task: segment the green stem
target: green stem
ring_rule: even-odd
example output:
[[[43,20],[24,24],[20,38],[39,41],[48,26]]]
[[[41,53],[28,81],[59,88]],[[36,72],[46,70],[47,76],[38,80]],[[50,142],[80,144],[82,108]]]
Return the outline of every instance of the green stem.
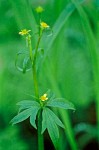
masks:
[[[37,53],[40,41],[41,37],[42,36],[39,36],[35,51],[33,62],[32,71],[33,73],[33,77],[35,89],[35,93],[36,97],[40,98],[39,97],[39,93],[38,86],[37,78],[36,65],[36,61]],[[42,122],[42,111],[40,110],[38,114],[38,150],[44,150],[44,143],[43,138],[43,134],[41,134]]]
[[[28,35],[28,45],[30,54],[30,58],[32,65],[32,70],[34,85],[35,95],[39,100],[39,95],[38,82],[37,78],[36,65],[37,52],[38,52],[39,45],[41,38],[42,34],[40,35],[39,35],[37,43],[35,50],[34,56],[32,52],[31,36],[32,35]],[[44,150],[44,147],[43,134],[41,134],[42,124],[42,110],[40,110],[38,114],[38,150]]]
[[[39,36],[40,34],[40,27],[41,17],[41,13],[39,13]]]
[[[34,58],[32,62],[32,68],[33,76],[34,84],[35,88],[34,86],[35,90],[35,93],[36,97],[39,97],[39,91],[38,87],[37,76],[36,67],[36,63],[37,53],[39,45],[41,38],[41,36],[39,36],[38,40],[35,51]]]
[[[35,96],[39,98],[39,92],[37,79],[36,67],[34,63],[33,62],[32,71],[34,84]]]
[[[32,63],[33,59],[32,48],[31,38],[31,35],[29,33],[26,39],[28,40],[28,49],[29,47],[30,59]]]
[[[37,44],[35,49],[34,62],[33,63],[37,62],[36,61],[37,54],[40,42],[42,35],[42,33],[41,33],[38,38]]]
[[[42,123],[42,110],[40,110],[38,114],[38,150],[44,150],[44,143],[43,134],[41,134],[42,126],[41,121]]]
[[[39,97],[38,83],[37,81],[36,68],[36,57],[37,53],[36,55],[38,49],[39,43],[37,43],[36,51],[34,56],[33,58],[32,48],[31,37],[30,33],[27,37],[28,42],[28,46],[30,55],[30,59],[32,64],[32,71],[34,84],[35,96],[38,97]],[[38,39],[38,41],[39,41],[39,40]]]

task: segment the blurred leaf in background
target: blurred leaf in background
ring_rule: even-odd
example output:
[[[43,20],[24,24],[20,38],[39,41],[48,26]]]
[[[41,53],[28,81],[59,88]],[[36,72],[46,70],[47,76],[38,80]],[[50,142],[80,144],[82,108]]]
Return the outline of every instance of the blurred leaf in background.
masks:
[[[0,136],[0,150],[5,150],[3,149],[11,150],[15,149],[13,150],[27,150],[28,148],[26,144],[21,140],[22,139],[18,137],[18,132],[17,128],[13,128],[12,130],[12,127],[9,127],[5,130],[1,131]]]

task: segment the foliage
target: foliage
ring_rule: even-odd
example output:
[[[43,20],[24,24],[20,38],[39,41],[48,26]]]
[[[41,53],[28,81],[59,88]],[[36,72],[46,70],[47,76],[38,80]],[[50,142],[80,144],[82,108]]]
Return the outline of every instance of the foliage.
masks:
[[[47,129],[54,145],[55,145],[56,149],[57,149],[58,142],[59,138],[59,133],[57,125],[58,126],[59,126],[63,128],[65,128],[63,124],[59,118],[54,114],[52,110],[49,109],[49,107],[56,107],[66,109],[70,109],[75,110],[74,105],[68,101],[64,100],[66,99],[59,98],[55,98],[54,93],[53,95],[51,91],[50,93],[50,89],[47,93],[48,93],[48,100],[43,102],[38,101],[38,98],[36,98],[32,100],[25,100],[21,101],[18,103],[16,104],[20,106],[18,115],[14,117],[11,121],[11,122],[13,125],[21,122],[25,120],[30,117],[30,122],[33,127],[37,129],[36,123],[35,122],[37,117],[38,111],[42,110],[42,129],[41,133],[42,135],[45,130],[46,129]],[[33,97],[35,97],[34,95]]]
[[[10,119],[16,114],[17,110],[17,106],[15,105],[19,100],[32,98],[28,95],[33,93],[34,87],[32,89],[32,77],[30,77],[31,71],[26,74],[19,74],[14,65],[15,54],[20,50],[20,51],[24,49],[25,45],[23,41],[23,38],[19,37],[17,33],[23,28],[32,29],[33,35],[32,39],[34,39],[34,34],[37,32],[36,27],[36,23],[39,19],[35,11],[36,6],[41,5],[45,8],[42,15],[45,21],[52,26],[53,32],[53,36],[49,37],[44,36],[41,42],[41,47],[44,47],[44,58],[42,64],[38,62],[40,66],[38,69],[38,75],[40,82],[40,94],[44,91],[49,88],[53,90],[55,94],[59,97],[63,97],[67,99],[72,101],[75,105],[76,109],[76,113],[69,113],[71,125],[71,129],[63,133],[60,129],[60,135],[59,144],[60,150],[69,149],[69,145],[74,145],[70,141],[72,133],[76,133],[72,128],[81,122],[88,123],[92,126],[94,124],[93,128],[96,129],[96,105],[95,86],[93,76],[93,69],[87,41],[85,33],[82,27],[82,22],[79,16],[79,12],[77,12],[75,7],[70,0],[46,1],[31,1],[33,0],[25,1],[20,0],[14,1],[10,0],[6,1],[5,0],[1,0],[0,7],[0,46],[0,110],[0,120],[1,118],[0,127],[2,133],[6,134],[3,126],[7,129]],[[94,35],[97,46],[97,51],[98,53],[99,33],[99,22],[97,21],[99,17],[99,5],[98,1],[92,0],[88,1],[84,0],[80,4],[87,16],[87,20],[89,21],[90,28]],[[60,115],[60,118],[67,128],[70,129],[68,125],[68,117],[66,111],[62,111],[54,113]],[[76,135],[75,136],[78,142],[76,142],[80,149],[85,146],[90,142],[86,141],[85,145],[83,145],[83,140],[86,139],[86,133],[82,139],[82,146],[79,144],[81,143]],[[29,129],[25,134],[31,134],[32,131],[35,135],[35,130],[30,131],[30,127],[25,126]],[[30,142],[30,140],[26,140],[26,143],[29,145],[35,144],[35,142]],[[45,144],[47,143],[50,148],[51,144],[47,142],[48,136],[45,134],[46,139]],[[87,133],[88,137],[92,137],[92,134]],[[17,138],[20,136],[15,133],[15,137]],[[65,142],[63,147],[64,139],[68,139]],[[34,48],[35,39],[32,47]],[[13,130],[14,126],[10,128]],[[19,125],[23,128],[22,124]],[[90,41],[89,44],[93,44]]]

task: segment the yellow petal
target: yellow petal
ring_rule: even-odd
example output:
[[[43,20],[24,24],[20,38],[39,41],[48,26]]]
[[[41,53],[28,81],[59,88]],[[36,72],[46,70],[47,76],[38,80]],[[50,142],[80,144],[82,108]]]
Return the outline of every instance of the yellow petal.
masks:
[[[47,24],[48,23],[42,22],[40,24],[42,28],[49,28],[49,25]]]
[[[43,101],[48,100],[47,94],[46,93],[39,98]]]
[[[19,34],[22,35],[27,35],[31,30],[24,29],[20,31]]]

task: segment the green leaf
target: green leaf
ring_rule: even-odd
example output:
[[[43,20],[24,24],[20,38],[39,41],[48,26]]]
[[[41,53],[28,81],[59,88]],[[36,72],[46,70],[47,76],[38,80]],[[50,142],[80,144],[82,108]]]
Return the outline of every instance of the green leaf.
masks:
[[[60,119],[53,113],[53,111],[48,108],[46,108],[47,110],[47,114],[48,112],[50,116],[56,124],[63,128],[64,128],[64,126]]]
[[[24,100],[17,103],[17,105],[24,106],[25,108],[25,106],[29,107],[34,106],[40,106],[40,105],[35,99],[33,100]]]
[[[63,98],[56,98],[54,99],[53,99],[49,101],[48,101],[46,106],[56,107],[66,109],[71,109],[75,110],[75,109],[74,105],[70,102]]]
[[[56,149],[57,149],[59,136],[59,131],[57,126],[55,122],[49,113],[48,109],[46,108],[42,111],[44,111],[46,118],[46,124],[48,132],[53,143]]]
[[[16,67],[18,71],[25,73],[31,70],[31,63],[28,55],[29,55],[27,51],[19,51],[16,56],[15,63],[15,67]],[[22,68],[21,65],[19,62],[21,62],[23,60]],[[24,59],[23,57],[24,55]],[[20,56],[21,56],[21,57],[20,58]]]
[[[32,109],[30,108],[31,109],[24,110],[24,111],[20,113],[11,120],[11,122],[13,125],[23,121],[27,119],[31,114]]]
[[[51,100],[55,98],[55,95],[49,88],[47,92],[46,92],[48,96],[48,100]]]
[[[31,108],[33,109],[32,110],[30,118],[30,122],[33,127],[37,129],[37,127],[35,123],[36,118],[38,111],[40,108],[40,107],[35,106]]]
[[[67,20],[68,22],[68,20],[74,11],[75,10],[75,6],[71,3],[70,3],[67,5],[66,6],[63,10],[55,23],[53,28],[54,34],[54,36],[44,39],[43,40],[45,41],[46,45],[45,46],[46,52],[44,58],[45,59],[48,54],[48,52],[51,48],[53,44],[54,43],[57,36],[59,36],[59,34],[63,27],[66,22]],[[85,0],[79,0],[79,4],[83,3]],[[50,39],[51,37],[51,41]]]
[[[44,55],[44,49],[42,48],[38,48],[38,52],[37,55],[42,56]]]
[[[24,110],[27,109],[31,108],[29,107],[31,106],[21,106],[19,109],[18,113],[19,113]]]
[[[56,149],[57,149],[58,145],[59,133],[58,127],[57,126],[50,117],[48,123],[47,121],[47,126],[48,132],[53,143]]]
[[[33,102],[33,100],[24,100],[17,103],[17,105],[18,105],[22,106],[19,108],[19,112],[23,110],[33,106],[34,107],[40,107],[40,105],[36,100],[35,102],[35,98]]]
[[[26,73],[29,60],[29,57],[25,57],[27,58],[24,58],[23,63],[23,73]]]
[[[49,27],[50,28],[46,28],[44,34],[45,37],[52,36],[53,34],[53,30]]]
[[[47,121],[46,114],[45,110],[46,112],[45,107],[42,112],[42,129],[41,134],[43,134],[47,127],[46,124],[46,119]]]

